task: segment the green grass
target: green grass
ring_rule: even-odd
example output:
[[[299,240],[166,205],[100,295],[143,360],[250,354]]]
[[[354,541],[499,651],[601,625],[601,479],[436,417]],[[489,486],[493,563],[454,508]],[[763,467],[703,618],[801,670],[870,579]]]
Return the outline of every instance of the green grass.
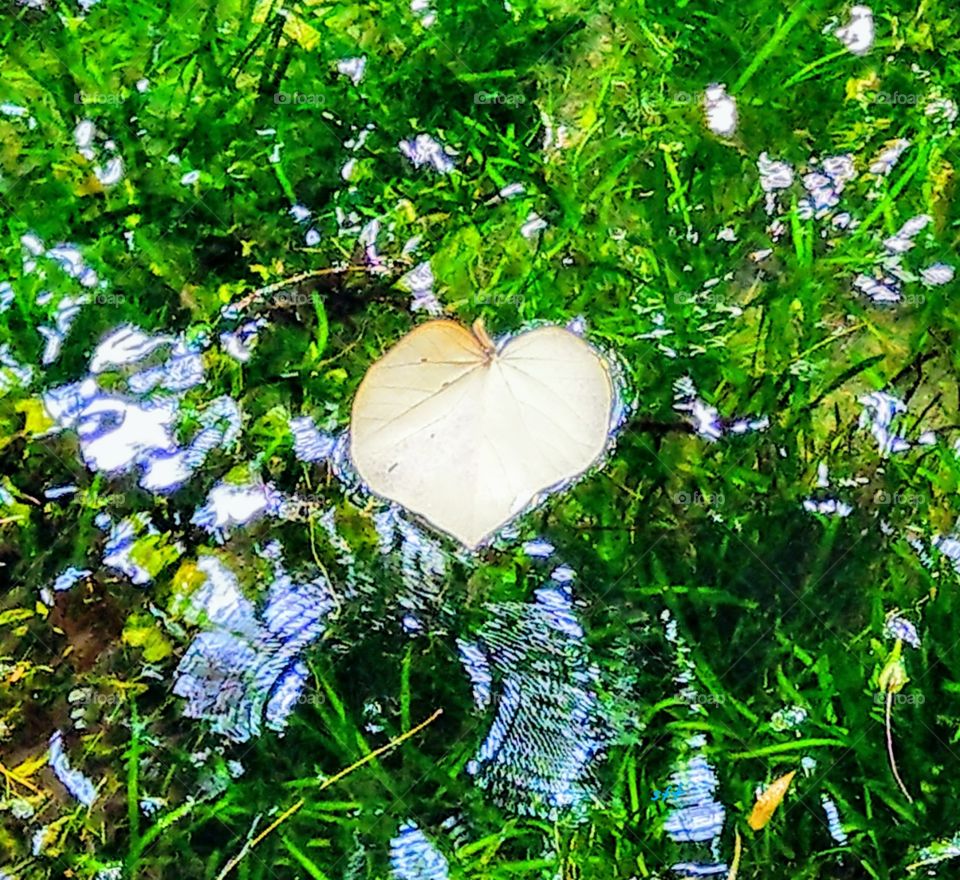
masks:
[[[53,729],[73,730],[68,694],[84,686],[105,699],[85,703],[88,726],[67,736],[72,762],[104,785],[92,811],[78,807],[43,767],[0,792],[0,865],[17,878],[88,877],[118,861],[131,877],[211,878],[300,797],[305,804],[239,861],[236,878],[387,878],[389,844],[401,822],[413,818],[445,851],[457,879],[664,877],[683,851],[668,839],[653,791],[665,787],[683,735],[704,731],[727,813],[723,855],[731,858],[735,827],[745,842],[739,878],[901,878],[923,845],[958,831],[957,761],[960,756],[960,650],[956,634],[957,575],[942,557],[925,567],[908,540],[951,531],[959,513],[957,287],[909,288],[924,299],[881,311],[853,293],[851,282],[906,219],[926,211],[935,222],[904,262],[913,269],[956,257],[960,233],[954,186],[958,139],[914,104],[877,104],[874,92],[960,97],[960,9],[945,0],[875,4],[878,44],[866,58],[844,53],[823,26],[848,14],[838,2],[644,2],[436,2],[437,24],[425,30],[403,2],[101,2],[85,15],[63,0],[46,12],[8,7],[0,19],[0,100],[25,106],[36,123],[0,114],[0,278],[12,281],[17,299],[0,318],[0,342],[39,373],[32,388],[0,390],[0,481],[16,502],[0,508],[0,761],[8,771],[42,756]],[[483,602],[529,599],[543,573],[509,547],[451,575],[431,635],[411,641],[399,629],[397,561],[380,558],[369,515],[320,471],[293,458],[285,420],[303,413],[342,428],[365,368],[416,321],[397,282],[403,242],[420,235],[448,313],[467,322],[482,316],[493,333],[584,315],[592,338],[622,361],[635,414],[605,468],[523,520],[523,537],[546,536],[578,573],[582,616],[618,735],[599,771],[601,796],[585,823],[523,819],[493,805],[464,772],[490,721],[475,714],[453,641],[484,619]],[[103,543],[94,514],[153,509],[171,530],[232,467],[248,460],[280,488],[326,499],[358,561],[346,567],[316,524],[265,521],[237,534],[226,547],[253,598],[266,571],[253,546],[277,535],[292,559],[324,566],[336,586],[354,577],[378,590],[344,606],[308,657],[315,682],[286,732],[211,757],[223,786],[201,798],[202,774],[189,755],[220,744],[182,714],[168,686],[190,633],[161,619],[178,591],[176,574],[202,547],[196,532],[146,591],[104,569],[44,610],[36,597],[69,564],[95,568]],[[190,486],[166,501],[84,470],[69,434],[41,438],[30,419],[40,390],[81,376],[95,340],[123,321],[155,330],[220,329],[220,306],[266,284],[359,258],[355,236],[337,236],[337,210],[381,221],[380,251],[395,264],[385,277],[358,272],[305,285],[302,305],[272,308],[252,361],[243,366],[213,350],[192,407],[225,393],[240,399],[246,421],[240,450],[214,456]],[[809,157],[850,151],[861,169],[889,138],[913,144],[876,194],[861,177],[843,195],[860,228],[824,241],[821,224],[790,213],[787,232],[761,273],[748,254],[770,245],[755,161],[763,150],[804,168]],[[49,245],[72,240],[121,300],[83,308],[58,361],[40,374],[42,291],[77,292],[66,274],[24,275],[19,239],[31,230]],[[892,708],[897,763],[915,803],[905,800],[889,770],[877,680],[892,644],[882,639],[885,614],[898,607],[919,624],[924,646],[905,655],[912,702]],[[688,373],[725,416],[769,414],[771,430],[714,443],[648,427],[675,423],[673,383]],[[943,426],[940,444],[884,460],[858,423],[857,395],[883,387],[910,399],[909,433]],[[709,713],[692,717],[675,696],[673,656],[658,619],[667,608],[690,646]],[[85,116],[116,144],[126,176],[100,193],[72,133]],[[803,755],[816,758],[763,832],[746,825],[757,787],[800,765]],[[443,177],[405,165],[396,143],[426,131],[457,151],[457,173]],[[848,519],[816,518],[802,509],[824,460],[834,479],[867,479],[838,493],[855,506]],[[716,80],[737,96],[741,125],[732,140],[718,140],[703,125],[700,96]],[[444,715],[420,733],[319,792],[318,785],[441,709]],[[850,837],[842,850],[829,837],[819,800],[833,797]],[[800,732],[776,731],[770,716],[795,703],[810,715]],[[309,249],[288,208],[305,203],[322,238]],[[337,59],[364,54],[368,68],[358,87],[335,72]],[[29,855],[32,831],[55,822],[55,841],[39,859]],[[547,122],[567,130],[567,146],[543,152]],[[532,210],[550,225],[531,241],[518,232]],[[152,639],[123,637],[131,616],[155,629]],[[47,502],[43,489],[74,481],[78,495]],[[649,335],[660,313],[675,359]],[[343,145],[369,122],[376,126],[356,154]],[[493,198],[508,183],[523,183],[525,194],[507,201]],[[11,814],[16,797],[37,809],[30,821]],[[139,814],[143,796],[165,799],[157,814]],[[453,814],[464,832],[454,840],[438,827]],[[349,187],[339,171],[351,156],[358,161]],[[244,775],[231,778],[226,760],[241,761]],[[878,492],[909,500],[877,505]],[[691,299],[713,277],[710,297]],[[738,240],[715,240],[726,225]]]

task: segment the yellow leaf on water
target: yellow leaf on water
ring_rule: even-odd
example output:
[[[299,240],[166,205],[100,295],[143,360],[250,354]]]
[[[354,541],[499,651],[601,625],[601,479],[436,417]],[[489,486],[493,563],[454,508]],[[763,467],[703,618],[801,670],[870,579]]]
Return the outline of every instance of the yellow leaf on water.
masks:
[[[46,750],[36,757],[28,758],[18,765],[10,769],[11,774],[22,779],[29,779],[47,764],[48,756]]]
[[[46,433],[55,423],[49,417],[40,398],[30,398],[17,402],[15,406],[16,411],[24,415],[25,421],[24,430],[27,435],[36,435]]]
[[[791,771],[774,781],[760,794],[747,822],[754,831],[760,830],[768,824],[773,814],[782,801],[797,771]]]
[[[34,610],[27,608],[12,608],[0,614],[0,625],[3,626],[21,622],[34,616]]]

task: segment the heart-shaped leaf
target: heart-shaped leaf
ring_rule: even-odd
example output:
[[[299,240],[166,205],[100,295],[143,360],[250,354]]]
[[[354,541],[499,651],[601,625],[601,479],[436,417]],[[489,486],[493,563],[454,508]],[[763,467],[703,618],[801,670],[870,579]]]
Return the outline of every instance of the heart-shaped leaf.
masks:
[[[532,503],[544,491],[580,475],[601,456],[607,444],[614,402],[614,389],[608,365],[598,352],[576,334],[557,326],[541,327],[495,344],[477,322],[472,331],[449,319],[425,322],[402,339],[368,370],[356,394],[351,419],[351,456],[360,475],[374,493],[402,505],[473,549]]]

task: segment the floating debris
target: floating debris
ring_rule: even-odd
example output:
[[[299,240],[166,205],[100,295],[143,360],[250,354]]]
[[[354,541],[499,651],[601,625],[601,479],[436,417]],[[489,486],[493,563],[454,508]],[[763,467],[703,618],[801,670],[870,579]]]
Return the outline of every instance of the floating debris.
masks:
[[[706,88],[704,96],[704,110],[708,126],[713,133],[724,137],[728,137],[734,134],[737,128],[738,114],[735,99],[726,92],[725,84],[712,84]]]
[[[406,822],[400,826],[397,836],[391,840],[390,851],[391,874],[394,880],[449,880],[449,866],[445,857],[414,823]]]
[[[856,55],[864,55],[868,53],[874,44],[875,32],[872,9],[862,4],[851,7],[849,23],[836,30],[836,36],[850,52]]]
[[[97,786],[89,778],[79,771],[72,768],[63,746],[63,736],[60,731],[56,731],[49,740],[49,764],[59,782],[63,785],[73,798],[88,808],[92,806],[97,796]]]
[[[554,580],[536,591],[533,604],[511,602],[488,605],[491,617],[472,640],[458,639],[461,660],[469,676],[478,710],[497,706],[490,731],[467,769],[500,805],[524,815],[554,818],[567,809],[577,813],[597,791],[592,769],[607,743],[607,721],[596,692],[599,672],[589,659],[582,629],[574,613],[570,587]]]
[[[282,733],[309,677],[309,671],[298,655],[323,633],[325,618],[335,605],[330,585],[320,576],[300,585],[280,571],[268,590],[262,612],[258,617],[251,602],[242,595],[235,575],[215,556],[203,556],[196,567],[205,576],[203,584],[189,597],[183,616],[191,623],[204,622],[208,628],[194,638],[177,668],[174,693],[187,699],[184,715],[206,721],[215,732],[237,743],[259,736],[264,727]]]

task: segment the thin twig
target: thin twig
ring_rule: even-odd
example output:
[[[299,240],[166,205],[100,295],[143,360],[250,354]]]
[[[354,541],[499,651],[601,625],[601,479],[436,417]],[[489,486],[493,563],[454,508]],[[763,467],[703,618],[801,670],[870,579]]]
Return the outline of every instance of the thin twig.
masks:
[[[901,791],[910,804],[915,802],[907,790],[903,781],[899,773],[894,754],[893,745],[891,723],[891,711],[892,707],[893,691],[888,689],[886,697],[885,714],[886,739],[889,761],[893,775]]]
[[[0,773],[10,781],[18,784],[38,795],[43,795],[42,791],[27,780],[10,770],[0,763]]]
[[[318,787],[318,792],[323,790],[334,784],[352,772],[415,735],[434,721],[444,712],[439,708],[427,719],[408,731],[400,735],[322,782]],[[283,813],[266,828],[244,846],[238,854],[229,861],[217,876],[217,880],[224,880],[250,850],[256,846],[277,828],[305,805],[305,799],[301,798]]]
[[[733,860],[729,872],[727,876],[727,880],[736,880],[740,864],[742,848],[742,840],[738,829],[735,829],[735,847]]]

